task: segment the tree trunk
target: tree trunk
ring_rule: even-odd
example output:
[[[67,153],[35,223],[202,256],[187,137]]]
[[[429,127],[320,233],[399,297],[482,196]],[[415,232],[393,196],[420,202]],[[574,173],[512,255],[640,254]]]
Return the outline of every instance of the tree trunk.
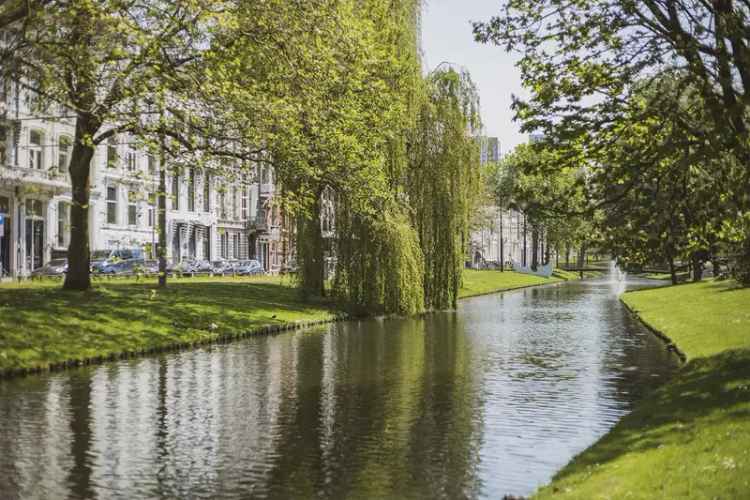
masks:
[[[325,264],[323,242],[320,220],[321,207],[320,192],[315,199],[310,213],[298,215],[298,257],[300,266],[301,290],[305,296],[325,296]]]
[[[503,226],[503,215],[501,210],[500,217],[500,222],[499,227],[500,233],[499,237],[500,245],[500,250],[499,254],[500,262],[500,271],[504,273],[504,249]]]
[[[693,281],[698,282],[702,280],[703,272],[703,264],[701,261],[700,256],[698,252],[693,252],[692,257]]]
[[[551,258],[551,250],[550,245],[548,239],[548,235],[545,234],[545,242],[546,240],[545,247],[545,252],[544,265],[549,265]]]
[[[580,248],[579,251],[578,260],[579,276],[582,280],[584,276],[583,271],[585,259],[586,252],[586,248],[585,243],[582,243]]]
[[[98,128],[98,124],[90,117],[78,115],[76,122],[75,142],[71,156],[69,170],[72,188],[70,243],[68,250],[68,268],[63,286],[66,290],[86,290],[91,287],[90,266],[89,224],[90,189],[90,163],[94,153],[94,147],[89,141]]]
[[[539,262],[538,263],[539,245],[539,232],[538,228],[535,224],[532,228],[532,257],[531,268],[534,272],[537,270]]]
[[[527,220],[526,215],[524,212],[523,225],[523,251],[522,255],[523,259],[523,266],[526,267],[527,265]]]
[[[166,259],[167,249],[167,237],[166,192],[166,157],[164,143],[164,136],[161,137],[162,144],[160,156],[158,196],[158,256],[159,272],[158,285],[162,288],[166,287],[168,279],[167,274],[167,263]]]
[[[672,284],[675,285],[677,284],[677,276],[674,262],[674,258],[670,255],[668,257],[668,261],[671,280]]]
[[[569,244],[566,245],[565,255],[565,259],[566,267],[568,267],[568,269],[570,265],[571,245]]]

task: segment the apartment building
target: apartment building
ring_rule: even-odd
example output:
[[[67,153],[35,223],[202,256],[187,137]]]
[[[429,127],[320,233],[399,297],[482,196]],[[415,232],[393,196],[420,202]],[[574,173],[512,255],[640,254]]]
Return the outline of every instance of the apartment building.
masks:
[[[75,120],[62,106],[52,104],[42,113],[35,111],[33,91],[16,82],[5,82],[0,89],[0,276],[24,277],[53,258],[65,256],[69,242],[71,191],[68,169],[73,143]],[[281,214],[274,202],[275,180],[271,166],[258,165],[253,172],[237,172],[237,175],[213,174],[210,169],[182,167],[178,170],[168,169],[167,188],[167,258],[173,262],[194,259],[208,260],[258,258],[268,272],[276,272],[282,267]],[[155,256],[158,248],[158,215],[156,203],[159,166],[158,158],[146,151],[133,137],[124,134],[112,138],[97,147],[91,165],[90,246],[93,251],[120,248],[142,247],[150,256]]]
[[[495,206],[488,206],[481,209],[482,213],[480,217],[482,223],[471,233],[471,267],[480,268],[488,266],[499,266],[501,259],[501,253],[506,268],[510,268],[512,263],[524,265],[529,265],[532,259],[532,246],[531,227],[527,224],[523,213],[513,209],[501,210]]]

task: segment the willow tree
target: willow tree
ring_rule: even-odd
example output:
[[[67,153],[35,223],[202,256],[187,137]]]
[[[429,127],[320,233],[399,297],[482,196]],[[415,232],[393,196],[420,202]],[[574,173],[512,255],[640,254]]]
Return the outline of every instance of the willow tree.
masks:
[[[425,81],[425,95],[420,105],[411,152],[411,164],[407,174],[407,190],[413,213],[413,221],[418,233],[425,264],[424,272],[425,304],[428,308],[441,308],[455,307],[458,297],[466,248],[468,243],[469,217],[473,208],[473,196],[478,190],[480,167],[478,134],[481,128],[477,89],[466,72],[449,69],[437,69]]]

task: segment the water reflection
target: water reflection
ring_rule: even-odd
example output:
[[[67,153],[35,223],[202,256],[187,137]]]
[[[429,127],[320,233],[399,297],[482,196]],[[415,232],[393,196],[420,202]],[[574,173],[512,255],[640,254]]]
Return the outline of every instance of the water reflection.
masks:
[[[477,298],[463,303],[460,310],[414,319],[350,322],[314,330],[260,338],[208,349],[0,383],[0,488],[9,497],[89,497],[93,498],[218,497],[499,497],[506,493],[527,494],[615,423],[654,380],[669,374],[676,364],[661,345],[630,319],[615,297],[622,287],[635,284],[614,278]]]

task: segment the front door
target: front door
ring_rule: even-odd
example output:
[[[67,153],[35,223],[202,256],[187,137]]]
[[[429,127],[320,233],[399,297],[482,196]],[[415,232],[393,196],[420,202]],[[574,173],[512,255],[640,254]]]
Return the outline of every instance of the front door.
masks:
[[[44,254],[44,221],[39,219],[26,218],[26,267],[29,272],[40,267],[44,264],[43,258]]]
[[[10,245],[12,232],[11,231],[11,220],[7,215],[2,214],[4,222],[3,226],[3,230],[0,234],[0,277],[10,275]]]

